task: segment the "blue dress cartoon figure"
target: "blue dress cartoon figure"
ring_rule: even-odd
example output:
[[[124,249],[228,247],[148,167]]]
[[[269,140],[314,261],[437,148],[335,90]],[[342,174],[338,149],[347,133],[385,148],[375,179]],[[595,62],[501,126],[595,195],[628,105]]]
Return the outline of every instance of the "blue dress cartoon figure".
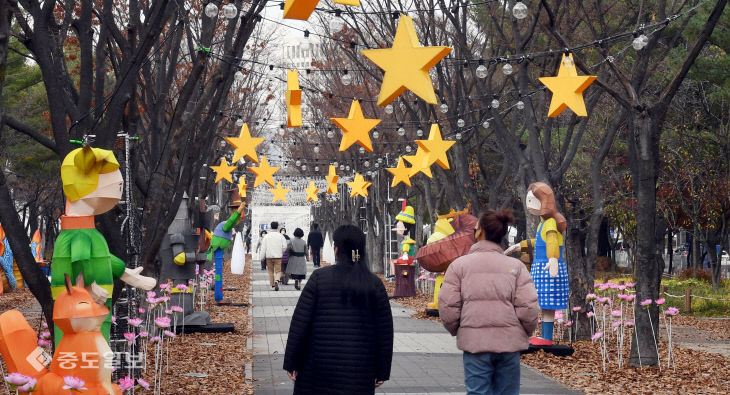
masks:
[[[17,282],[13,272],[13,254],[8,240],[5,236],[4,230],[0,224],[0,263],[7,279],[11,289],[15,289],[17,286]],[[0,288],[2,287],[2,283],[0,283]]]
[[[537,290],[539,304],[542,311],[542,338],[534,337],[530,339],[530,344],[537,346],[548,346],[553,344],[554,316],[555,310],[566,309],[568,305],[569,291],[569,280],[564,255],[563,233],[567,225],[564,217],[557,211],[553,191],[546,183],[537,182],[529,185],[526,200],[526,208],[531,214],[539,216],[541,220],[538,226],[535,239],[526,240],[512,246],[506,250],[504,254],[509,254],[515,251],[527,251],[531,249],[534,253],[534,257],[531,268],[531,276]]]

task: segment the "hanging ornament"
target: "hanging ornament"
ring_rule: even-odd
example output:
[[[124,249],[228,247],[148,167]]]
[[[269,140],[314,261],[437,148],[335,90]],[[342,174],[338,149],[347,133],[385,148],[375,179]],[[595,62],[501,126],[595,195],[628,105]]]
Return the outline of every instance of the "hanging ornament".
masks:
[[[236,166],[230,166],[224,157],[222,157],[219,166],[210,166],[210,168],[216,173],[215,184],[224,179],[225,179],[229,182],[233,183],[231,172],[236,169]]]
[[[315,182],[312,180],[310,180],[309,185],[305,190],[307,194],[307,202],[314,201],[319,201],[317,194],[320,190],[315,186]]]
[[[221,9],[224,17],[228,19],[232,19],[236,17],[238,11],[235,5],[231,3],[224,5]]]
[[[249,167],[248,169],[253,172],[256,176],[254,183],[254,189],[260,185],[265,182],[272,187],[274,187],[274,180],[273,176],[281,167],[271,167],[265,155],[261,155],[261,161],[259,167]]]
[[[386,114],[393,114],[394,110],[394,107],[390,104],[389,104],[385,106],[384,110]]]
[[[409,145],[408,144],[405,148],[405,151],[408,153],[410,153],[412,150],[411,146]]]
[[[301,162],[298,158],[295,162],[295,164],[297,167],[301,166]]]
[[[519,1],[513,6],[512,13],[515,18],[521,20],[521,19],[525,19],[528,15],[528,8],[523,2]]]
[[[340,32],[343,28],[344,26],[344,22],[342,18],[338,16],[335,16],[330,20],[329,25],[330,29],[332,33],[336,33]]]
[[[239,84],[240,84],[244,81],[245,77],[242,71],[240,70],[238,70],[234,75],[234,81]]]
[[[423,132],[424,133],[422,129],[419,128],[416,133],[417,136],[419,137],[423,136]]]
[[[648,37],[643,34],[642,34],[634,38],[634,39],[632,43],[633,48],[638,51],[644,48],[648,43]]]
[[[244,175],[239,178],[238,187],[238,189],[240,197],[242,198],[246,197],[247,186]]]
[[[352,77],[349,75],[347,70],[345,70],[344,73],[341,78],[341,82],[346,86],[350,85],[350,84],[352,81]]]
[[[334,136],[334,131],[333,133],[332,129],[329,129],[326,134],[328,139],[332,139]]]
[[[303,171],[306,171],[307,169],[307,165],[305,164],[304,163],[301,167]]]
[[[462,134],[461,132],[457,132],[455,135],[455,137],[457,140],[461,140],[462,138]]]
[[[459,128],[463,128],[465,125],[465,121],[461,118],[457,120],[457,125]]]
[[[243,126],[244,122],[242,118],[238,118],[236,121],[236,126],[240,127]]]
[[[363,176],[358,173],[357,172],[353,181],[346,184],[351,188],[350,198],[357,196],[367,197],[368,193],[367,188],[373,184],[364,180]]]
[[[493,109],[497,109],[500,105],[500,104],[499,100],[495,98],[491,102],[491,106]]]
[[[302,125],[301,98],[301,90],[299,86],[297,70],[288,70],[287,75],[287,90],[286,95],[287,117],[287,127],[297,127]]]
[[[319,144],[315,144],[315,148],[314,146],[313,151],[315,153],[319,153],[320,151],[320,149],[318,145]]]
[[[415,142],[419,148],[429,152],[429,158],[430,162],[428,164],[429,168],[434,163],[438,164],[444,170],[450,169],[447,152],[454,144],[454,141],[443,140],[439,126],[434,123],[431,127],[428,139],[426,140],[415,140]]]
[[[370,131],[381,122],[379,119],[365,119],[359,101],[353,99],[348,118],[331,118],[330,120],[343,131],[343,136],[339,147],[339,151],[344,151],[353,144],[356,143],[369,152],[373,152],[372,142],[369,136]]]
[[[336,167],[338,167],[338,162],[336,161],[332,163],[334,164],[333,165]]]
[[[213,3],[209,3],[205,6],[204,11],[206,16],[210,18],[213,18],[217,16],[219,11],[217,6]]]
[[[395,188],[398,184],[403,183],[409,187],[411,186],[410,175],[410,168],[406,167],[402,157],[399,157],[397,164],[395,168],[387,168],[385,169],[393,175],[393,180],[391,184],[391,188]]]
[[[366,160],[363,164],[366,168],[370,166],[370,162]]]
[[[315,172],[319,172],[319,167],[317,166],[315,166],[314,169]]]
[[[562,66],[566,67],[567,68],[571,68],[575,66],[572,56],[568,57],[563,57],[562,61],[561,62]]]
[[[512,74],[513,70],[513,68],[511,64],[509,63],[505,63],[502,68],[502,71],[504,75],[508,75]]]
[[[412,177],[420,172],[432,179],[433,176],[430,167],[434,162],[430,159],[432,158],[428,150],[424,149],[419,146],[414,155],[403,156],[404,159],[409,162],[412,166],[410,169],[409,176]],[[418,140],[415,142],[418,143]]]
[[[269,189],[270,193],[271,191],[273,195],[272,203],[274,203],[280,200],[283,202],[287,202],[286,195],[292,189],[287,189],[282,187],[282,183],[278,181],[276,188]]]
[[[412,18],[401,14],[393,43],[392,48],[362,50],[363,55],[368,58],[384,71],[380,92],[377,104],[382,107],[390,103],[406,90],[411,90],[414,94],[430,104],[437,104],[437,99],[433,87],[429,71],[433,67],[451,51],[451,47],[425,47],[420,44]]]
[[[482,125],[485,129],[489,128],[490,124],[488,120],[486,121],[484,121]]]
[[[523,101],[518,101],[516,104],[516,108],[520,110],[523,110],[525,107],[525,105]]]
[[[594,76],[578,76],[576,67],[565,67],[563,62],[561,61],[557,76],[553,77],[543,77],[539,78],[540,82],[544,84],[553,93],[548,113],[548,117],[557,117],[564,109],[569,108],[578,116],[587,116],[587,112],[583,98],[583,91],[598,77]],[[573,58],[571,54],[566,54],[563,59],[567,57]]]
[[[329,173],[325,178],[327,182],[327,194],[334,194],[338,193],[337,181],[339,177],[336,173],[335,165],[329,165]]]
[[[345,168],[346,171],[349,171],[350,170],[350,166],[348,164]]]
[[[372,136],[374,139],[378,139],[379,137],[379,132],[376,130],[374,130],[372,134]]]
[[[405,135],[405,130],[402,126],[397,129],[397,134],[402,137],[403,136]]]
[[[442,114],[446,114],[448,113],[449,107],[446,103],[442,103],[439,107],[439,109]]]
[[[264,138],[256,137],[252,137],[247,124],[243,123],[238,137],[226,137],[225,140],[235,148],[232,159],[234,163],[245,156],[254,163],[258,163],[258,156],[256,152],[256,147],[264,141]]]
[[[365,152],[365,149],[362,147],[359,148],[359,153],[362,154],[366,153]]]
[[[378,158],[378,163],[382,163],[383,162],[383,158],[381,157]]]
[[[345,167],[342,163],[339,167],[340,170],[343,171],[345,170]]]
[[[476,75],[479,79],[483,79],[487,77],[488,75],[488,69],[484,64],[480,65],[476,68]]]

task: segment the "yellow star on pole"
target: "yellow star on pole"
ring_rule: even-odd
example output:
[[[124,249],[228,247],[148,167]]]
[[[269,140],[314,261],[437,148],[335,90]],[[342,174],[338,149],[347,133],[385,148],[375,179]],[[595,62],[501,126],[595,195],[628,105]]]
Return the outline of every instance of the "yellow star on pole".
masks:
[[[305,190],[307,194],[307,202],[313,201],[317,201],[319,200],[317,194],[319,190],[315,185],[314,181],[310,181],[309,186]]]
[[[244,156],[253,162],[258,164],[258,156],[256,152],[256,146],[263,142],[265,138],[256,138],[251,136],[249,129],[246,123],[244,123],[241,128],[240,133],[238,137],[226,137],[225,140],[235,148],[232,162],[236,162]]]
[[[279,181],[276,188],[272,188],[268,189],[273,193],[273,198],[272,203],[274,203],[280,200],[284,202],[286,202],[286,195],[291,189],[282,188],[282,183],[280,182]]]
[[[594,82],[597,76],[578,76],[576,68],[571,54],[564,55],[560,64],[557,77],[543,77],[539,78],[540,82],[544,84],[552,93],[552,97],[548,114],[548,117],[556,117],[568,107],[578,116],[588,116],[583,97],[583,91]]]
[[[369,152],[373,152],[372,142],[369,135],[370,131],[382,121],[378,119],[365,119],[359,101],[353,99],[348,118],[331,118],[330,120],[343,131],[343,136],[339,147],[339,151],[344,151],[353,144],[357,143]]]
[[[325,177],[327,181],[327,194],[334,194],[338,193],[338,189],[337,182],[339,177],[336,173],[335,165],[329,165],[329,174]]]
[[[363,50],[363,54],[384,71],[383,78],[377,104],[382,107],[390,103],[403,92],[408,89],[428,103],[436,105],[437,100],[429,73],[429,70],[448,54],[453,48],[443,46],[423,47],[420,43],[412,19],[405,15],[401,15],[393,43],[392,48]]]
[[[360,196],[367,197],[368,193],[367,188],[373,184],[364,180],[363,176],[358,173],[356,173],[354,180],[351,182],[347,182],[347,184],[351,190],[350,197]]]
[[[403,159],[403,157],[399,157],[398,162],[395,168],[385,168],[394,176],[393,180],[391,184],[391,188],[393,188],[402,182],[409,187],[411,186],[410,175],[411,169],[405,166]]]
[[[252,171],[256,176],[254,183],[254,188],[260,185],[265,182],[272,187],[274,187],[274,180],[273,176],[281,167],[270,167],[268,161],[265,155],[261,155],[261,161],[258,167],[249,167],[248,169]]]
[[[419,146],[419,147],[414,155],[407,156],[403,156],[404,159],[409,162],[413,166],[409,169],[411,178],[420,172],[432,179],[433,176],[429,166],[435,162],[431,160],[431,156],[429,152]]]
[[[231,172],[236,169],[236,166],[230,166],[227,162],[225,158],[221,158],[221,163],[217,166],[209,166],[215,173],[216,171],[216,176],[215,183],[217,183],[223,179],[225,179],[229,182],[233,183],[232,179]]]
[[[287,117],[287,127],[295,127],[302,126],[301,98],[302,92],[299,86],[297,70],[287,70],[287,90],[286,95]]]
[[[243,177],[242,175],[239,180],[238,187],[239,194],[241,198],[247,197],[246,196],[247,186],[244,175]]]
[[[428,140],[415,140],[415,143],[421,148],[427,151],[430,157],[429,168],[431,164],[436,163],[443,169],[450,169],[447,152],[455,143],[455,141],[443,140],[441,134],[438,124],[432,124],[429,135]]]

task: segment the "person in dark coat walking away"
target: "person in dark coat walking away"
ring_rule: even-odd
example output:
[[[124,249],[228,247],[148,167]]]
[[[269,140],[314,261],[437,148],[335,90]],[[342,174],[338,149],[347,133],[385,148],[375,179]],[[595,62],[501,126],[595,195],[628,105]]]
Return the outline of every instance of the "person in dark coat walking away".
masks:
[[[320,267],[320,256],[321,250],[324,244],[323,237],[319,229],[319,225],[316,223],[312,223],[312,230],[308,233],[307,243],[308,247],[311,251],[311,255],[314,267]]]
[[[286,273],[288,277],[294,280],[295,289],[300,291],[300,282],[306,278],[306,266],[307,258],[306,243],[302,238],[304,234],[301,228],[296,228],[293,233],[294,238],[289,241],[288,246],[288,263],[286,269]]]
[[[384,286],[378,277],[369,271],[365,254],[365,236],[360,229],[352,225],[343,225],[334,232],[335,265],[315,270],[304,287],[292,317],[286,347],[283,366],[295,383],[294,394],[374,394],[376,388],[389,379],[393,352],[393,321],[388,297]]]

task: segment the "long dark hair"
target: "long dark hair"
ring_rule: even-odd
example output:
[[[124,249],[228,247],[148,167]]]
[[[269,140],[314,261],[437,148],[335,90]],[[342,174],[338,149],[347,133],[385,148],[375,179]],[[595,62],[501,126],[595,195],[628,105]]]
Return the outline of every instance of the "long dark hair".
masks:
[[[373,276],[368,267],[365,249],[366,243],[366,238],[363,232],[357,227],[353,225],[342,225],[334,233],[333,238],[334,246],[337,250],[335,272],[341,287],[340,291],[343,303],[363,307],[368,307],[374,289]]]

